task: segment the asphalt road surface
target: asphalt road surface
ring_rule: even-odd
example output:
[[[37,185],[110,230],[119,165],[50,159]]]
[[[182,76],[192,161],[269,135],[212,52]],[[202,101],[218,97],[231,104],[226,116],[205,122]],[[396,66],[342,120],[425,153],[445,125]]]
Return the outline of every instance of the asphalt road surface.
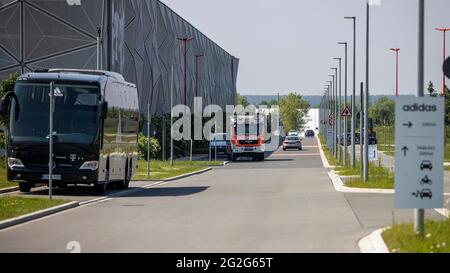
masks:
[[[412,212],[393,210],[393,195],[343,194],[335,191],[327,175],[328,170],[323,168],[316,139],[305,139],[303,151],[278,151],[270,155],[265,162],[237,162],[201,175],[165,184],[124,197],[113,198],[107,201],[78,208],[8,229],[0,231],[0,252],[70,252],[66,249],[69,242],[78,242],[82,252],[232,252],[359,252],[357,242],[375,229],[389,225],[394,221],[406,221],[412,218]],[[432,217],[438,217],[436,213],[430,211]]]

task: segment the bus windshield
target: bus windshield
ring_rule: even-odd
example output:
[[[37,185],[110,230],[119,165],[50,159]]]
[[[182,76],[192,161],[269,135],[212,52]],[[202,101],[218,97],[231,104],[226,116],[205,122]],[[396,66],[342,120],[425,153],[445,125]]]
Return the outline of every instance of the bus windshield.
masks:
[[[99,87],[95,85],[71,84],[54,84],[54,91],[55,108],[54,115],[54,142],[64,144],[85,144],[89,145],[93,144],[97,141],[99,134],[100,109],[99,104],[100,96]],[[19,112],[16,111],[16,104],[15,99],[12,105],[10,123],[10,136],[12,144],[29,143],[47,143],[49,140],[49,92],[50,88],[49,83],[34,83],[18,82],[15,86],[15,90],[19,103]]]

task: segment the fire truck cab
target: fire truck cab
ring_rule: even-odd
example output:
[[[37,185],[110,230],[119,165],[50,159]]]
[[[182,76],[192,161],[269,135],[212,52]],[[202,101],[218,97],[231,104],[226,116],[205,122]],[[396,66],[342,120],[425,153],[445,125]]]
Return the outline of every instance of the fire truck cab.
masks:
[[[265,140],[264,136],[265,132],[264,128],[265,122],[264,116],[258,112],[256,115],[234,115],[231,121],[232,128],[231,133],[231,160],[235,162],[238,158],[249,157],[257,161],[264,161],[265,149]]]

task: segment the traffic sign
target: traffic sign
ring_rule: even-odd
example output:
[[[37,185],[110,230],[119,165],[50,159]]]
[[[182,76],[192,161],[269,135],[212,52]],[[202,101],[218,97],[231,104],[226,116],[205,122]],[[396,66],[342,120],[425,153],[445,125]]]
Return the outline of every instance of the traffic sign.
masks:
[[[334,115],[332,114],[329,115],[328,124],[329,126],[333,126],[334,124]]]
[[[448,57],[444,63],[443,68],[443,70],[445,75],[449,78],[450,78],[450,56],[449,59]]]
[[[327,131],[327,143],[330,150],[334,149],[333,148],[333,130],[332,128],[328,128]]]
[[[342,111],[341,116],[344,117],[351,117],[352,115],[352,113],[349,107],[348,106]]]
[[[377,145],[369,145],[368,148],[369,161],[378,161],[378,152]]]
[[[444,98],[420,97],[421,98],[412,97],[399,97],[396,102],[396,142],[395,187],[396,191],[395,202],[397,208],[408,208],[423,209],[442,208],[444,200],[443,195],[443,185],[444,171],[443,167],[444,151]]]

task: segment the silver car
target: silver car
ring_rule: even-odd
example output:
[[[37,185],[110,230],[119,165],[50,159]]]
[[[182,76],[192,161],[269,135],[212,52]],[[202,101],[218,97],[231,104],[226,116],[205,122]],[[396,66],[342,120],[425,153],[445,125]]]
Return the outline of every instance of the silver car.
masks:
[[[283,143],[283,150],[285,151],[288,149],[293,149],[302,150],[302,148],[301,137],[297,136],[288,136]]]

